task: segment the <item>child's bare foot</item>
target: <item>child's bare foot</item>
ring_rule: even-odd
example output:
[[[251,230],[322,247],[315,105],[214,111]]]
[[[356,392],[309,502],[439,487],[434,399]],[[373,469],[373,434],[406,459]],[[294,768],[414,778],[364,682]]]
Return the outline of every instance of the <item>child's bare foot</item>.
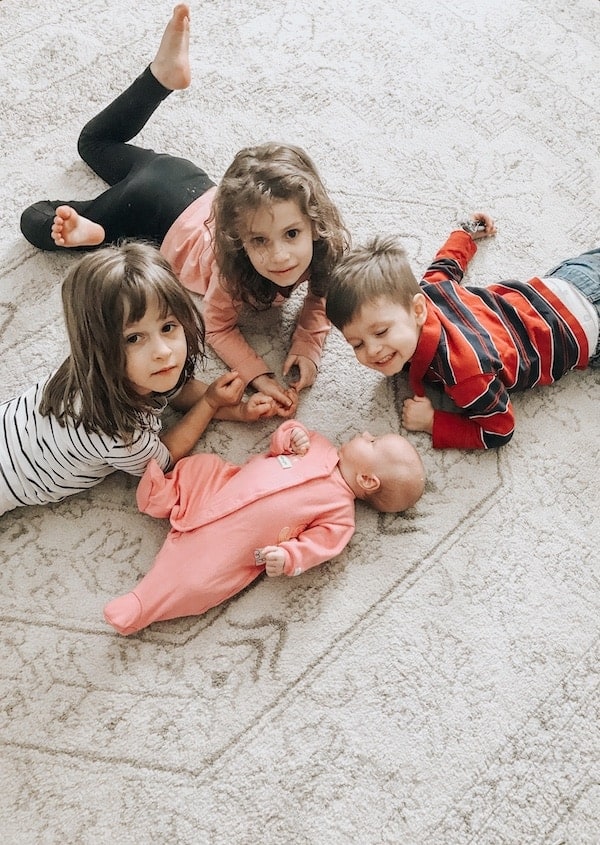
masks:
[[[103,243],[105,236],[105,232],[102,226],[78,214],[74,209],[67,205],[57,206],[51,232],[51,236],[58,246],[65,247],[93,246]]]
[[[191,72],[189,60],[189,38],[190,16],[189,6],[185,4],[178,4],[174,9],[173,14],[165,29],[156,55],[150,66],[151,71],[155,78],[166,88],[173,90],[183,89],[189,86],[191,81]]]

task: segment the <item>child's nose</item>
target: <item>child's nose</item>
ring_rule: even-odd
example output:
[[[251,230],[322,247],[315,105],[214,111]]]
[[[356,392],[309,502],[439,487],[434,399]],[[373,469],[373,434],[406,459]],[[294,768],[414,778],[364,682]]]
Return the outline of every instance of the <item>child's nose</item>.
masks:
[[[171,350],[169,345],[164,337],[159,336],[154,340],[153,347],[153,353],[155,357],[163,357],[169,354]]]
[[[377,353],[381,350],[382,346],[381,341],[377,338],[371,338],[365,343],[367,354],[370,357]]]
[[[280,260],[285,259],[289,256],[289,249],[287,243],[283,242],[276,242],[273,244],[272,255],[274,260],[282,261]]]

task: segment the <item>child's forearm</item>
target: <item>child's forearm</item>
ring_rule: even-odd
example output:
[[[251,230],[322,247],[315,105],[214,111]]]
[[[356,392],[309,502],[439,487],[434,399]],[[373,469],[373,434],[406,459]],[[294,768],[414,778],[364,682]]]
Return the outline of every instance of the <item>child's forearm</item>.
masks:
[[[180,412],[185,413],[191,409],[196,403],[200,401],[207,391],[208,385],[201,381],[195,378],[191,378],[188,382],[185,383],[177,394],[169,400],[169,404],[176,410]]]
[[[243,401],[233,406],[224,406],[219,408],[214,414],[214,419],[226,421],[236,421],[243,422],[247,421],[245,413],[246,402]]]
[[[452,232],[445,243],[436,254],[423,278],[429,283],[443,281],[450,279],[456,282],[460,282],[469,262],[476,252],[477,248],[472,236],[460,229]]]
[[[514,432],[514,419],[512,413],[498,414],[486,421],[485,428],[477,421],[453,412],[435,410],[431,435],[434,448],[443,449],[447,448],[470,449],[482,449],[497,448],[509,442]]]
[[[205,430],[215,414],[215,410],[204,397],[195,403],[182,418],[161,435],[161,440],[169,450],[173,464],[181,458],[190,453]]]

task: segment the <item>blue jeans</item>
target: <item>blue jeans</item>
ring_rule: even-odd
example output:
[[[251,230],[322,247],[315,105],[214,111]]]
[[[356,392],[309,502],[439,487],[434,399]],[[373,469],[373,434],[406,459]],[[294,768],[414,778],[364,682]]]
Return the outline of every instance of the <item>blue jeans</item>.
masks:
[[[595,307],[600,319],[600,247],[584,253],[577,257],[565,260],[548,272],[544,276],[556,276],[574,285]],[[600,368],[600,335],[598,343],[589,363],[590,367]]]

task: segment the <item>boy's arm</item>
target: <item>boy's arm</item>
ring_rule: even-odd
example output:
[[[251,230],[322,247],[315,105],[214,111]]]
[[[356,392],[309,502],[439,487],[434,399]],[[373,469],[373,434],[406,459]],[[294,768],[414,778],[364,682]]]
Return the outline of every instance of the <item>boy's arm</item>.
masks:
[[[434,410],[429,400],[423,397],[405,400],[403,407],[402,424],[407,430],[426,431],[431,434],[433,448],[486,449],[499,447],[509,442],[514,432],[514,414],[509,394],[501,380],[489,374],[481,374],[465,380],[453,387],[444,390],[458,408],[456,412]]]
[[[497,230],[493,218],[485,212],[478,211],[471,214],[468,220],[460,224],[460,228],[452,232],[443,247],[439,250],[424,276],[423,280],[431,283],[449,280],[457,283],[461,282],[468,264],[476,251],[475,241],[494,236]]]
[[[429,283],[451,280],[457,283],[461,282],[469,262],[477,251],[477,247],[471,235],[460,229],[452,232],[445,243],[437,253],[424,275],[423,280]]]

